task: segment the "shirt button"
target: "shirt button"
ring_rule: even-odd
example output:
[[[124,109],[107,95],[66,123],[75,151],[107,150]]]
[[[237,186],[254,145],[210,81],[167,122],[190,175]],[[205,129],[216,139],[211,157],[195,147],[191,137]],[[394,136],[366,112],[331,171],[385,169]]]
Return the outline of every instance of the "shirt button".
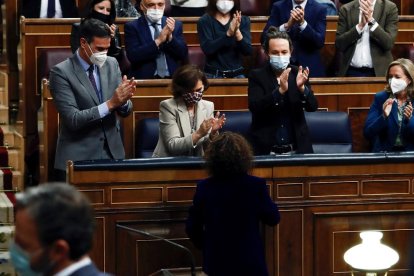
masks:
[[[281,127],[283,128],[284,126],[282,123]]]
[[[282,141],[284,141],[284,138],[281,138]]]

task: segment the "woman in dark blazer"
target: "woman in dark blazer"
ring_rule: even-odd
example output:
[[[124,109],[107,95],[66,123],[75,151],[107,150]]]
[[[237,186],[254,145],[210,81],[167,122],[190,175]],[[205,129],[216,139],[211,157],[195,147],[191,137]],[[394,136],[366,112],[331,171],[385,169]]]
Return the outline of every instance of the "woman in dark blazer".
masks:
[[[114,23],[116,16],[116,11],[115,2],[112,0],[92,0],[88,3],[87,10],[87,14],[84,18],[94,18],[99,20],[105,23],[110,27],[111,33],[111,42],[110,47],[107,54],[118,59],[121,58],[120,51],[121,53],[121,41],[120,37],[119,28]],[[71,47],[73,54],[78,49],[79,45],[80,37],[79,38],[80,23],[75,23],[72,25],[71,38]]]
[[[239,134],[229,132],[225,132],[214,139],[209,145],[205,154],[206,164],[210,177],[198,183],[192,206],[189,210],[189,216],[187,220],[186,230],[188,235],[194,244],[203,251],[203,271],[209,275],[268,275],[261,235],[260,222],[273,226],[279,223],[280,219],[278,208],[271,198],[264,179],[252,176],[248,174],[252,166],[253,157],[251,148],[247,141]]]
[[[387,70],[386,79],[388,83],[384,91],[377,93],[371,106],[365,123],[364,132],[365,137],[371,142],[372,152],[389,151],[414,151],[414,120],[412,116],[414,101],[414,64],[408,59],[401,58],[394,61],[390,64]]]

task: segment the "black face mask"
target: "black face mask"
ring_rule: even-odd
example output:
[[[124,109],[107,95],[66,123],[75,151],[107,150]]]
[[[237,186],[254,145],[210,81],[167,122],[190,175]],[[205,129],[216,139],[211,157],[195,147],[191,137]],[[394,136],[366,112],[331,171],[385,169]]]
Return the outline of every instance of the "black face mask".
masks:
[[[109,25],[111,25],[112,24],[111,15],[106,15],[98,12],[94,10],[93,10],[90,15],[91,18],[97,19]]]

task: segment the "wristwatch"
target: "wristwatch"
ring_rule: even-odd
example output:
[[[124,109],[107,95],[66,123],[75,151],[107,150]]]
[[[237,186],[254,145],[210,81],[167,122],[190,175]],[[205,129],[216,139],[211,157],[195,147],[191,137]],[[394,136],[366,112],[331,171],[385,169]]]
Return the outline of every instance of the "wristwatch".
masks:
[[[375,19],[373,17],[368,23],[369,27],[371,27],[376,23],[377,23]]]

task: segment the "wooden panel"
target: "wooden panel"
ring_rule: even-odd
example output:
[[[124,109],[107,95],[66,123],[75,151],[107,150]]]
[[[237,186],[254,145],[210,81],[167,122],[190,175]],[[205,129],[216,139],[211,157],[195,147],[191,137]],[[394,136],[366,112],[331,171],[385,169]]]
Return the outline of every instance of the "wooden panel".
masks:
[[[294,198],[303,198],[304,196],[304,184],[302,183],[279,183],[281,184],[276,184],[277,188],[277,193],[275,197],[275,198],[280,199],[285,198],[283,199]]]
[[[128,204],[151,203],[163,203],[162,191],[162,187],[149,187],[147,188],[121,188],[111,189],[111,204],[115,205],[116,204]]]
[[[337,197],[356,196],[360,195],[359,194],[358,181],[337,181],[333,182],[309,182],[309,197],[312,198]]]
[[[399,262],[394,266],[389,275],[406,275],[409,267],[409,257],[411,253],[411,238],[414,234],[412,220],[414,212],[392,211],[361,211],[355,212],[350,212],[342,214],[331,212],[322,212],[314,213],[314,233],[315,237],[313,244],[315,255],[315,266],[314,275],[346,275],[350,273],[350,267],[343,261],[343,255],[347,249],[361,242],[359,235],[359,231],[370,230],[380,230],[384,235],[382,242],[397,250],[400,256]]]
[[[167,187],[167,199],[166,201],[171,203],[174,202],[192,202],[196,187],[194,186],[186,186],[188,187],[182,186],[179,186],[175,187]]]
[[[393,194],[398,195],[410,195],[411,191],[410,179],[397,179],[399,180],[391,179],[377,179],[375,180],[368,180],[362,181],[361,186],[362,186],[361,191],[362,195],[389,195]]]
[[[106,224],[106,217],[102,216],[96,216],[95,219],[95,233],[93,237],[93,247],[90,256],[91,258],[97,266],[101,268],[105,268],[106,267],[105,260],[106,262],[106,257],[105,255],[106,251],[105,244],[106,238],[105,234]]]
[[[105,202],[105,190],[103,189],[93,189],[95,190],[89,189],[85,189],[81,190],[89,199],[92,205],[97,205],[106,203]]]
[[[303,220],[303,210],[297,209],[286,210],[280,209],[281,218],[281,222],[278,228],[276,240],[279,242],[275,254],[278,258],[276,261],[276,272],[274,275],[280,276],[289,275],[298,275],[296,276],[304,275],[304,261]]]

